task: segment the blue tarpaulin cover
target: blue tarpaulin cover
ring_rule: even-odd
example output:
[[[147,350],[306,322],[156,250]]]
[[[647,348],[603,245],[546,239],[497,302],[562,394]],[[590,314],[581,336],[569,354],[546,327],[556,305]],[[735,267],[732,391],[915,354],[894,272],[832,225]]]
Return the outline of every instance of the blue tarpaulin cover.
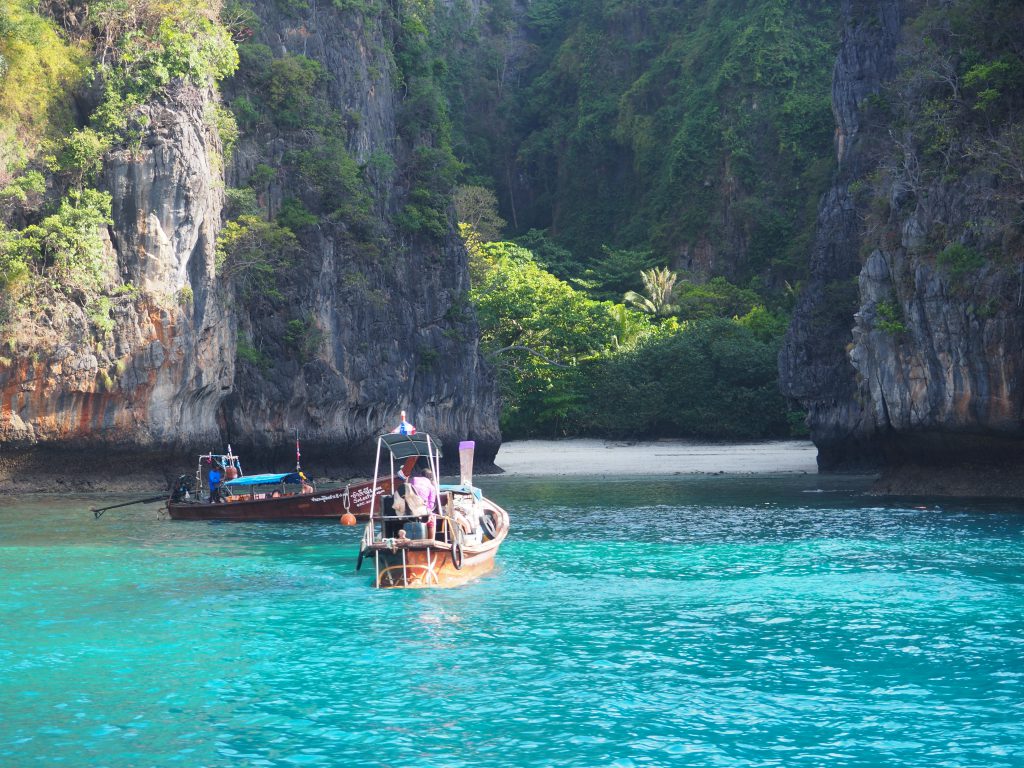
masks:
[[[442,491],[447,491],[467,494],[471,493],[479,500],[483,499],[481,489],[474,486],[449,484],[441,484],[438,488]]]
[[[293,473],[275,474],[264,474],[245,476],[223,483],[225,487],[240,487],[282,483],[300,483],[301,479],[298,473],[292,472]]]

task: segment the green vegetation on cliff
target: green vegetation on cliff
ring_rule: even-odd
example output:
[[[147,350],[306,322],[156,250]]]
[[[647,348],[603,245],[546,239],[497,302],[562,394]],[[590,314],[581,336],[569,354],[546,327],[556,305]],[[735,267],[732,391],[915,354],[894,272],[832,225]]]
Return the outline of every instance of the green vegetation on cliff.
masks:
[[[147,121],[142,109],[175,79],[205,88],[231,73],[237,65],[237,54],[226,28],[217,21],[207,0],[167,3],[160,0],[97,0],[89,4],[69,2],[60,6],[76,23],[63,30],[35,10],[34,4],[20,0],[0,8],[0,285],[5,289],[0,304],[0,325],[12,323],[21,309],[34,302],[46,305],[75,296],[88,302],[90,322],[100,336],[108,329],[108,306],[119,285],[104,229],[111,224],[111,193],[98,187],[105,155],[114,148],[138,146]]]
[[[517,18],[508,7],[497,5],[477,25],[490,44],[483,52],[465,43],[451,63],[450,86],[459,119],[456,150],[472,171],[498,188],[502,211],[516,235],[533,228],[544,229],[583,266],[596,264],[604,247],[655,252],[659,261],[702,274],[720,274],[744,282],[757,275],[776,292],[803,276],[818,198],[825,188],[831,164],[833,127],[829,86],[837,41],[836,12],[831,4],[761,0],[710,0],[700,3],[543,0],[531,3],[524,18]]]
[[[246,158],[233,175],[243,187],[227,189],[226,224],[218,243],[223,266],[244,266],[232,272],[245,346],[259,355],[242,355],[243,362],[272,361],[270,365],[251,365],[245,372],[258,384],[283,373],[269,369],[292,356],[298,333],[308,358],[322,332],[308,317],[317,285],[302,276],[322,273],[327,239],[346,263],[341,289],[351,303],[379,306],[388,300],[379,287],[406,249],[435,250],[452,239],[451,200],[461,167],[452,154],[447,103],[439,82],[437,40],[429,33],[435,17],[434,4],[410,0],[389,3],[337,1],[319,11],[302,2],[277,2],[273,10],[287,16],[281,30],[265,36],[262,21],[246,14],[245,2],[226,7],[223,16],[238,20],[240,67],[224,85],[225,97],[235,116]],[[394,121],[395,135],[373,137],[381,142],[367,149],[366,122],[381,117],[363,113],[340,96],[346,76],[329,67],[330,59],[351,45],[353,68],[366,67],[367,87],[380,90],[381,112]],[[277,36],[321,24],[332,26],[331,48],[302,46],[304,53],[275,44]],[[251,243],[272,243],[261,255]]]
[[[443,71],[437,39],[429,32],[435,18],[434,4],[407,0],[393,3],[339,2],[332,4],[340,21],[378,25],[390,45],[380,53],[388,65],[393,88],[401,94],[397,118],[397,143],[360,157],[351,144],[364,115],[344,109],[333,100],[331,77],[321,62],[296,52],[275,53],[258,38],[238,45],[242,61],[237,76],[226,85],[230,104],[242,129],[264,161],[249,177],[249,184],[261,194],[271,179],[282,185],[313,215],[344,226],[369,254],[378,253],[386,226],[392,222],[411,235],[443,239],[451,234],[450,201],[461,167],[451,152],[451,121],[438,74]],[[394,185],[406,190],[393,217],[383,197]],[[309,11],[304,3],[277,4],[284,13],[300,15]],[[289,148],[277,157],[267,147],[283,139]]]
[[[84,76],[86,59],[82,47],[71,43],[62,37],[55,24],[35,12],[36,3],[26,0],[4,2],[0,10],[0,187],[4,187],[23,169],[38,150],[42,140],[56,138],[70,130],[74,121],[71,93]]]
[[[890,248],[903,238],[901,230],[909,217],[927,230],[914,255],[927,256],[962,294],[966,290],[965,281],[986,267],[1016,270],[1024,260],[1024,119],[1024,5],[1014,0],[960,0],[939,5],[921,2],[910,3],[904,40],[899,50],[899,73],[867,107],[867,131],[874,144],[874,171],[856,184],[857,198],[865,217],[866,248]]]

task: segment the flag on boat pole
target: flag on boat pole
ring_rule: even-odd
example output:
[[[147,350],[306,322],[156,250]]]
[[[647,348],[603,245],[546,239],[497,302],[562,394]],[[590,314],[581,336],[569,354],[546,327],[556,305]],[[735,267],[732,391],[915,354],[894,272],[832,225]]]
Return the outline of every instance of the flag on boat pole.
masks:
[[[404,410],[400,412],[400,424],[396,428],[392,430],[392,433],[406,435],[412,435],[416,434],[416,427],[406,420],[406,413]]]
[[[300,460],[301,455],[300,450],[300,446],[298,434],[296,429],[295,434],[296,458],[296,472],[301,471]]]

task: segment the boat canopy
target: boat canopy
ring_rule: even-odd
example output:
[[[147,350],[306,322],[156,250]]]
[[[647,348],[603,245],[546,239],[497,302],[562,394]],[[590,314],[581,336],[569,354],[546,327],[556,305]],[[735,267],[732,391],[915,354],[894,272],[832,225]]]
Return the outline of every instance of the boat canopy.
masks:
[[[283,483],[288,483],[297,484],[301,482],[301,478],[298,472],[290,472],[292,473],[274,474],[259,474],[240,477],[223,483],[224,487],[228,487],[232,488]]]
[[[440,446],[436,443],[429,439],[428,435],[424,433],[407,435],[398,433],[391,433],[381,436],[381,441],[389,450],[395,460],[403,460],[412,457],[431,457],[431,448],[437,456],[441,455]]]

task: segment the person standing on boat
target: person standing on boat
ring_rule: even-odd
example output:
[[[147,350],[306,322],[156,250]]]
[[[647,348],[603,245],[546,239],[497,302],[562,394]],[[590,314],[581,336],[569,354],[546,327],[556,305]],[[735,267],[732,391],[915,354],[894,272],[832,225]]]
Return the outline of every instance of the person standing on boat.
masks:
[[[219,503],[221,500],[221,492],[220,485],[223,477],[220,465],[214,461],[208,475],[209,495],[210,503]]]
[[[429,468],[424,468],[421,473],[415,471],[410,481],[413,490],[423,501],[427,511],[433,513],[436,506],[436,493],[434,483],[432,470]]]

